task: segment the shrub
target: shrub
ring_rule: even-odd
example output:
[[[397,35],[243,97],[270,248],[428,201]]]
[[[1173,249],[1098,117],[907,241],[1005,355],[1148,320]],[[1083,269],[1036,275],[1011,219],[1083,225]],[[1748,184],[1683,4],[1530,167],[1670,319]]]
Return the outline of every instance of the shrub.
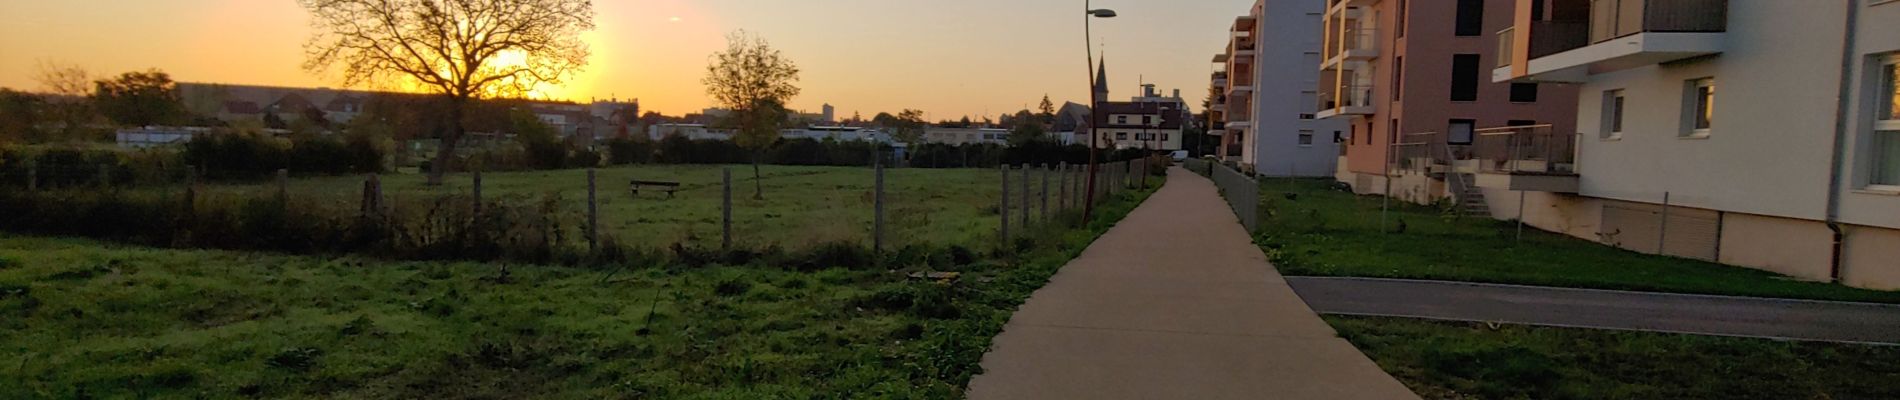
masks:
[[[607,146],[610,163],[614,165],[645,164],[653,161],[655,148],[654,143],[643,138],[617,138],[608,141]]]

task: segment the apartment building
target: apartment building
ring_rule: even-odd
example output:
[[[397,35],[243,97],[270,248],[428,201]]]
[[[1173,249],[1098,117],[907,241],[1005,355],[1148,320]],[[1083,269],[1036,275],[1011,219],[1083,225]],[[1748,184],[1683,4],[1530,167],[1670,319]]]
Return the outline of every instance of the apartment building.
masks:
[[[1502,146],[1472,154],[1476,164],[1492,167],[1478,179],[1488,196],[1519,194],[1526,200],[1522,218],[1532,225],[1636,251],[1702,259],[1862,287],[1900,290],[1900,105],[1900,70],[1900,3],[1882,0],[1800,1],[1770,0],[1517,0],[1512,25],[1495,36],[1504,61],[1492,72],[1495,83],[1561,82],[1579,85],[1574,112],[1579,132],[1522,130],[1507,134]],[[1516,214],[1515,205],[1493,209],[1501,215]]]
[[[1217,70],[1212,76],[1213,93],[1217,94],[1210,103],[1210,118],[1223,125],[1209,129],[1221,131],[1223,158],[1259,175],[1322,177],[1334,176],[1339,146],[1343,145],[1349,122],[1343,119],[1316,120],[1319,71],[1313,66],[1318,63],[1321,46],[1321,16],[1327,4],[1315,1],[1257,0],[1247,15],[1235,19],[1228,48],[1216,56]]]
[[[1488,65],[1496,65],[1498,57],[1494,33],[1512,26],[1516,0],[1312,0],[1324,4],[1317,98],[1317,119],[1349,121],[1345,149],[1339,157],[1336,178],[1361,194],[1379,193],[1414,202],[1431,203],[1447,199],[1475,202],[1470,165],[1455,169],[1452,163],[1495,128],[1514,126],[1543,126],[1555,131],[1574,131],[1577,89],[1570,85],[1529,82],[1490,82]]]

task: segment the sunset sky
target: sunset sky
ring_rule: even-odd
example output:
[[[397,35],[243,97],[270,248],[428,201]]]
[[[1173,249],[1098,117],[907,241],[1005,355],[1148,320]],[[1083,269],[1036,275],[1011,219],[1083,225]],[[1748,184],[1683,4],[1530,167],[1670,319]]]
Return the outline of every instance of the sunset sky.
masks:
[[[803,94],[791,102],[794,108],[816,111],[823,102],[836,106],[841,117],[911,108],[926,110],[931,120],[1003,113],[1034,106],[1046,92],[1056,103],[1086,99],[1081,0],[596,0],[596,30],[587,35],[593,54],[588,68],[563,87],[547,90],[555,98],[584,102],[596,98],[639,98],[644,109],[674,114],[697,111],[710,105],[700,81],[709,55],[724,47],[724,35],[739,28],[762,35],[801,66]],[[291,0],[0,0],[0,87],[39,90],[32,77],[41,62],[78,65],[100,76],[147,68],[163,69],[179,81],[321,87],[335,87],[338,81],[302,70],[302,46],[310,34],[307,13]],[[1139,76],[1165,89],[1178,88],[1197,108],[1206,93],[1210,57],[1226,43],[1224,27],[1252,3],[1244,0],[1096,0],[1095,7],[1116,9],[1122,16],[1094,23],[1099,48],[1107,52],[1113,96],[1119,100],[1136,93]]]

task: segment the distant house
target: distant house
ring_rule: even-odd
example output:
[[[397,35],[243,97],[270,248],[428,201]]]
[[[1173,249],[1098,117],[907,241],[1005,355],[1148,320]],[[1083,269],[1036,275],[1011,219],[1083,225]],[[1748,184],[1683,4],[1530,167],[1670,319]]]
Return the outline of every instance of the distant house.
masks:
[[[1104,102],[1098,104],[1092,131],[1101,146],[1122,149],[1180,150],[1182,141],[1181,136],[1186,117],[1179,103],[1155,102]]]
[[[322,107],[326,118],[335,123],[347,123],[363,112],[368,99],[365,95],[345,93],[334,97]]]
[[[217,112],[216,118],[228,122],[248,120],[261,120],[263,113],[263,108],[256,103],[248,101],[225,101],[222,106]]]

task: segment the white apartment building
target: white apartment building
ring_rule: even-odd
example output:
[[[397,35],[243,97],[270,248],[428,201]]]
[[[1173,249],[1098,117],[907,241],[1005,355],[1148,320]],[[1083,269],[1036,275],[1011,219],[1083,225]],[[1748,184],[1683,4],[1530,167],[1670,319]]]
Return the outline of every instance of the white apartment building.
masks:
[[[1260,175],[1277,176],[1333,177],[1338,164],[1339,146],[1349,131],[1349,120],[1316,120],[1322,25],[1322,15],[1328,3],[1321,1],[1279,1],[1257,0],[1248,15],[1237,18],[1231,29],[1231,42],[1225,52],[1216,56],[1220,71],[1213,76],[1216,95],[1226,97],[1213,102],[1224,126],[1220,127],[1224,155]]]
[[[1531,225],[1641,252],[1696,258],[1861,287],[1900,290],[1900,86],[1900,2],[1881,0],[1796,1],[1773,0],[1519,0],[1516,25],[1499,33],[1500,49],[1509,49],[1492,75],[1494,81],[1575,83],[1580,87],[1576,136],[1499,135],[1499,148],[1476,155],[1480,182],[1496,216],[1515,218],[1520,193],[1527,204],[1520,215]],[[1568,152],[1573,145],[1575,157],[1569,168],[1553,168],[1560,157],[1538,156],[1540,149]]]

